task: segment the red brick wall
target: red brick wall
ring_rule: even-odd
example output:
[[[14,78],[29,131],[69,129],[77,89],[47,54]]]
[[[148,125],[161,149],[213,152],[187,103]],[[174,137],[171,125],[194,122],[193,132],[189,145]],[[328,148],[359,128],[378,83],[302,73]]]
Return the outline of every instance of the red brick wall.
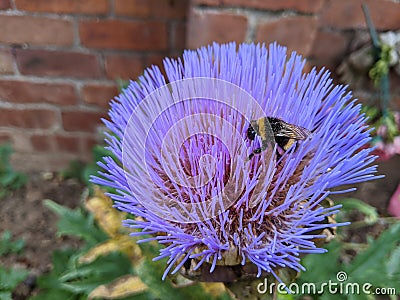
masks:
[[[154,63],[159,63],[164,56],[179,55],[185,43],[185,31],[188,3],[183,0],[0,0],[0,142],[11,141],[16,152],[12,160],[18,169],[58,169],[63,167],[74,158],[88,159],[93,145],[96,141],[98,128],[101,124],[100,118],[106,115],[109,100],[117,94],[116,80],[121,79],[135,78],[148,66]]]
[[[366,30],[365,20],[361,7],[361,3],[367,3],[374,23],[378,30],[395,30],[400,28],[400,2],[393,0],[287,0],[280,1],[271,0],[194,0],[189,13],[188,36],[187,43],[189,48],[194,48],[215,41],[225,42],[232,40],[239,42],[252,41],[269,43],[275,41],[287,46],[290,51],[294,50],[310,59],[313,64],[322,65],[332,68],[336,67],[346,53],[353,37],[357,31]]]
[[[393,0],[175,0],[0,0],[0,141],[11,140],[17,152],[14,161],[22,168],[51,169],[59,168],[72,158],[88,158],[92,146],[96,141],[96,130],[100,123],[99,118],[105,115],[109,99],[117,93],[115,79],[136,78],[145,67],[154,63],[159,64],[163,57],[179,55],[184,47],[193,48],[213,42],[243,41],[270,42],[275,40],[309,58],[310,65],[325,66],[334,71],[351,49],[354,38],[361,33],[367,35],[365,22],[361,7],[362,1],[368,4],[374,22],[379,31],[400,29],[400,2]]]
[[[267,44],[276,41],[283,45],[287,46],[290,51],[296,51],[309,59],[306,67],[316,66],[330,69],[334,78],[339,82],[338,67],[349,55],[353,51],[366,44],[371,44],[361,3],[367,4],[374,24],[378,32],[393,31],[400,31],[400,2],[395,0],[251,0],[193,0],[189,12],[187,30],[187,47],[193,48],[216,41],[223,42],[234,40],[238,42],[263,42]],[[361,84],[359,80],[354,87],[351,82],[344,82],[350,85],[356,97],[362,100],[369,97],[374,97],[377,92],[372,85],[370,80],[366,75]],[[391,80],[391,90],[394,106],[400,109],[400,76],[392,73]]]

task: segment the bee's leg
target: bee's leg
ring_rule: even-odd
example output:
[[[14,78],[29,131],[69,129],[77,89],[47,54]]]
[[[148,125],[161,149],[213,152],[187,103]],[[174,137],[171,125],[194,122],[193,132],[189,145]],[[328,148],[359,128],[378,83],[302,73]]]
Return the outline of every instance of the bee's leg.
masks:
[[[262,152],[262,148],[258,148],[254,150],[253,151],[249,156],[247,160],[248,161],[254,157],[256,155],[261,153]]]
[[[261,151],[260,152],[264,151],[268,148],[270,141],[265,139],[263,141],[262,139],[261,148],[260,146]]]

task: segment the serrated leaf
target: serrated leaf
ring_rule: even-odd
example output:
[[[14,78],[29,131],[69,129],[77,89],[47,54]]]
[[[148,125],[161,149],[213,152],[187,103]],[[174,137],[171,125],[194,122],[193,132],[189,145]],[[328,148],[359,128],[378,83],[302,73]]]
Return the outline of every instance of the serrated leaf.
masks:
[[[2,234],[1,239],[1,240],[5,242],[9,242],[11,239],[12,235],[11,231],[7,230]]]
[[[10,157],[12,152],[12,148],[10,144],[4,144],[0,146],[0,195],[3,196],[7,195],[9,190],[17,189],[24,185],[27,179],[26,175],[19,172],[14,171],[10,163]]]
[[[399,255],[394,252],[397,249],[400,242],[400,224],[395,224],[381,234],[379,238],[372,242],[366,250],[357,255],[350,265],[346,266],[345,270],[349,276],[350,279],[356,282],[363,283],[367,282],[373,284],[374,286],[391,287],[395,287],[396,289],[400,289],[400,274],[391,274],[394,276],[388,276],[387,263],[388,257],[395,255]],[[376,270],[381,270],[378,277],[376,275]]]
[[[76,269],[66,271],[59,279],[61,283],[62,289],[78,294],[81,293],[89,293],[98,286],[104,284],[111,282],[114,279],[127,274],[131,272],[131,265],[129,260],[126,256],[119,253],[113,253],[109,255],[100,257],[95,261],[89,264],[81,265],[77,266]]]
[[[53,251],[52,256],[52,263],[53,267],[52,272],[53,272],[58,275],[62,274],[65,270],[71,263],[70,264],[71,259],[75,254],[76,256],[77,250],[75,249],[63,249],[61,250],[57,250]]]
[[[83,239],[91,245],[94,245],[107,239],[106,234],[96,226],[95,227],[94,221],[92,216],[85,213],[79,208],[73,210],[66,207],[60,205],[50,200],[45,200],[44,205],[49,208],[54,212],[59,215],[60,218],[57,224],[58,232],[57,234],[61,236],[64,235],[70,235],[79,237]]]
[[[11,172],[7,173],[3,174],[4,175],[0,177],[0,185],[4,186],[5,187],[9,186],[15,179],[15,174]]]
[[[386,264],[386,268],[388,276],[397,276],[399,279],[400,275],[400,246],[398,246],[391,254]]]
[[[114,299],[139,294],[144,292],[148,290],[148,288],[141,280],[138,276],[128,275],[121,277],[108,284],[99,286],[90,293],[88,299],[92,299],[101,297],[107,299]]]
[[[0,291],[0,300],[12,300],[12,295],[11,291]]]
[[[21,269],[15,269],[13,268],[7,269],[1,266],[0,267],[0,290],[5,291],[11,291],[21,282],[27,277],[28,273],[28,271]]]
[[[58,278],[66,271],[71,264],[70,262],[72,258],[75,254],[77,250],[71,249],[64,249],[62,250],[57,250],[53,251],[52,256],[52,268],[51,272],[40,276],[37,281],[38,285],[41,289],[41,291],[48,290],[57,291],[61,289],[61,285]],[[39,294],[42,295],[42,292]]]
[[[0,239],[0,256],[5,255],[11,253],[19,253],[23,248],[24,247],[25,243],[23,239],[19,239],[15,241],[12,241],[12,235],[10,231],[5,231],[2,235]]]

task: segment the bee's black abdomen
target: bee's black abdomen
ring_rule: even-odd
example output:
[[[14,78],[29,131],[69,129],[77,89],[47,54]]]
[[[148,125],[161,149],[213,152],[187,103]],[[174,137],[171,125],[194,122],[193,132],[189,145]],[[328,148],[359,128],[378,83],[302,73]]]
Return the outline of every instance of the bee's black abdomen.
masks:
[[[285,149],[290,139],[291,138],[280,136],[275,136],[275,140],[278,145],[280,148]]]

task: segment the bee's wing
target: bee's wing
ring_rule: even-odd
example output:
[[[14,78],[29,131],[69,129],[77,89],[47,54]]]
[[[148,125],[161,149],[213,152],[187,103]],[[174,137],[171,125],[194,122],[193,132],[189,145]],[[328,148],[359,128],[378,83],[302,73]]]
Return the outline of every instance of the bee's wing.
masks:
[[[306,128],[299,126],[293,125],[285,122],[281,124],[283,125],[282,126],[279,131],[274,134],[277,136],[279,136],[291,138],[299,140],[303,140],[307,138],[311,133]]]

